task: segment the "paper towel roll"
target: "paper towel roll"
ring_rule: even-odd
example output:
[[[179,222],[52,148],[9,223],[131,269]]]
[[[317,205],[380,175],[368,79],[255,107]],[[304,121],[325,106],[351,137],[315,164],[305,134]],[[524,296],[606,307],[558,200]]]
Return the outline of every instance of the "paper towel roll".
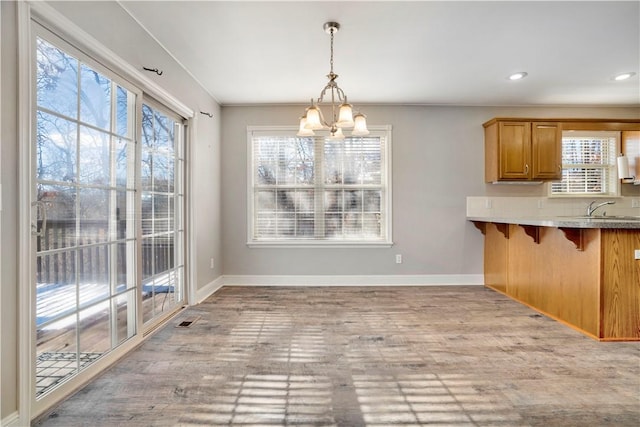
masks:
[[[629,165],[629,161],[627,156],[621,156],[617,158],[618,178],[621,179],[625,179],[632,178],[630,171]]]

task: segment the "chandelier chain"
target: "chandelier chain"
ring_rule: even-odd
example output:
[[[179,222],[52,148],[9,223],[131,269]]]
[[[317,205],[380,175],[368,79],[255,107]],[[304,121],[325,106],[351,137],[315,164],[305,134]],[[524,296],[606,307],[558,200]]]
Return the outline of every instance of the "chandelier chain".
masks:
[[[334,62],[333,57],[334,59],[334,28],[331,28],[330,33],[330,74],[334,74],[334,67],[333,69]]]

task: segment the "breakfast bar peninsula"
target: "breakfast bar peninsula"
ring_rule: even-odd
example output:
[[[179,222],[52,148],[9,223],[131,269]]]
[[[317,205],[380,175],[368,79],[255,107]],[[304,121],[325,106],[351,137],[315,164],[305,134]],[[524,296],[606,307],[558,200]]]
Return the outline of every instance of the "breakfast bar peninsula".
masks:
[[[511,218],[468,217],[484,235],[484,276],[485,286],[500,292],[598,340],[607,341],[640,341],[640,217],[585,217]]]

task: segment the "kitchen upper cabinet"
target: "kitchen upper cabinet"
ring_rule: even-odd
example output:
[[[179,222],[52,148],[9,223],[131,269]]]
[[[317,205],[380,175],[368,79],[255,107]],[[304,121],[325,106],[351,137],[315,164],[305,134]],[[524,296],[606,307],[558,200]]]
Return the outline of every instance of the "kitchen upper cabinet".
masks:
[[[531,123],[525,122],[499,122],[496,141],[491,143],[497,143],[499,159],[498,179],[528,179],[530,172],[529,166],[531,162]]]
[[[485,178],[486,182],[505,181],[552,180],[561,179],[562,127],[560,122],[530,121],[524,121],[516,119],[493,119],[483,125],[485,129]]]
[[[553,180],[558,180],[562,179],[562,128],[560,123],[540,122],[531,122],[532,132],[531,136],[532,146],[532,179]]]

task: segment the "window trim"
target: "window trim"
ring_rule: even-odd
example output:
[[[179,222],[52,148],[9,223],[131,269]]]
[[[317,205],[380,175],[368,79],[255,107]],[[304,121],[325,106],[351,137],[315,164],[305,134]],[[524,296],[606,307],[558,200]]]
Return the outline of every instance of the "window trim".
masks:
[[[617,171],[615,161],[611,164],[608,167],[616,178],[611,181],[615,183],[610,192],[604,193],[553,193],[553,183],[549,181],[547,188],[547,194],[549,198],[560,199],[578,199],[583,198],[590,199],[609,198],[607,199],[621,197],[621,186],[620,181],[617,176]],[[584,137],[595,136],[612,137],[616,138],[616,146],[614,152],[614,159],[615,157],[615,153],[619,153],[621,148],[621,131],[597,130],[585,130],[573,131],[565,130],[562,134],[562,138],[567,137]],[[562,163],[562,169],[565,170],[565,165]],[[596,170],[601,168],[592,168]]]
[[[374,241],[358,240],[302,239],[298,238],[290,239],[253,240],[254,220],[254,195],[253,152],[252,137],[257,133],[273,133],[278,136],[295,135],[298,126],[247,126],[247,163],[246,167],[247,175],[247,207],[246,214],[247,218],[246,237],[247,246],[251,248],[388,248],[393,246],[392,233],[392,186],[392,125],[383,125],[381,126],[369,126],[370,134],[385,136],[385,158],[382,163],[384,180],[381,186],[385,191],[381,203],[384,207],[386,213],[384,221],[384,225],[386,232],[383,240]],[[329,136],[321,131],[316,131],[318,136]]]

